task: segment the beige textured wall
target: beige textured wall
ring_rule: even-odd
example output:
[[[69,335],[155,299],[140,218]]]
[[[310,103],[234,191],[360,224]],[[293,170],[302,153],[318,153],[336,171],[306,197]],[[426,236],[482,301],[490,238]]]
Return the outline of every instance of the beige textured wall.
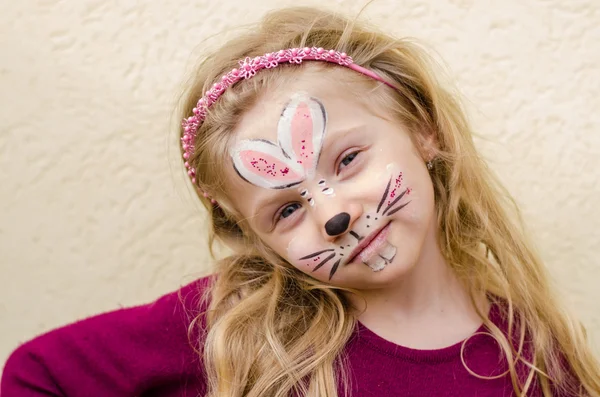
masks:
[[[0,3],[0,186],[0,363],[18,343],[48,329],[97,312],[150,300],[207,271],[203,216],[184,186],[173,137],[168,133],[170,112],[177,88],[190,64],[190,52],[211,33],[252,20],[274,6],[299,3],[291,0],[231,1],[187,1],[25,0]],[[600,2],[596,0],[506,0],[502,1],[456,0],[378,0],[366,11],[371,20],[396,34],[416,36],[432,46],[442,55],[470,104],[473,123],[485,138],[477,142],[522,206],[535,240],[566,300],[588,326],[594,345],[600,345],[600,232],[600,67]],[[356,11],[363,1],[329,1],[329,7]],[[328,3],[314,0],[302,4]]]

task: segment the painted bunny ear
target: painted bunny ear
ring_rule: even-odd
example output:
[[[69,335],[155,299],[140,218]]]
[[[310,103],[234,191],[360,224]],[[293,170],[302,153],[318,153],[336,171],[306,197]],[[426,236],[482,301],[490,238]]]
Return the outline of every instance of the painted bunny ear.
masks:
[[[326,124],[326,114],[324,106],[317,100],[304,93],[300,93],[293,96],[291,100],[286,106],[280,118],[278,125],[278,140],[281,147],[294,161],[302,166],[308,180],[314,176],[323,142]]]
[[[287,158],[280,147],[268,141],[257,139],[240,141],[230,153],[235,169],[242,178],[255,185],[262,187],[274,189],[280,189],[290,187],[298,184],[304,180],[304,171],[301,166]]]

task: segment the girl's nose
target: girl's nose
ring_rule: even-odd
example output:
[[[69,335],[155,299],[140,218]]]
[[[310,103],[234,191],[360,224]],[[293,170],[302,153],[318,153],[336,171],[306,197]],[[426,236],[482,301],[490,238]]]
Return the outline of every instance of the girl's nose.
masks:
[[[325,230],[328,236],[337,236],[345,233],[348,229],[350,223],[351,217],[347,212],[342,212],[335,215],[325,223]]]
[[[363,212],[362,205],[355,203],[342,203],[338,202],[339,205],[335,205],[325,206],[321,206],[318,216],[321,220],[321,230],[325,239],[332,241],[337,237],[348,233],[352,228],[356,220],[359,219]]]

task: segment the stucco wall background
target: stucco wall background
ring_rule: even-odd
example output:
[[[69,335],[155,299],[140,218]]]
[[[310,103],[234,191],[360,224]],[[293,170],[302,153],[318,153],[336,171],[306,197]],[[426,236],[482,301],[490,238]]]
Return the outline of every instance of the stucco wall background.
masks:
[[[176,94],[201,41],[214,33],[256,19],[273,7],[299,3],[291,0],[230,1],[187,1],[26,0],[0,3],[0,205],[0,363],[21,342],[51,328],[101,311],[148,301],[209,270],[202,211],[185,187],[170,118]],[[511,0],[499,1],[453,0],[379,0],[370,5],[365,14],[372,22],[398,35],[417,37],[438,51],[464,95],[476,130],[485,138],[476,141],[522,207],[531,232],[564,298],[586,325],[597,352],[600,344],[600,232],[600,46],[600,3],[596,0]],[[300,4],[319,5],[356,12],[363,1],[304,1]],[[211,40],[218,43],[227,33]]]

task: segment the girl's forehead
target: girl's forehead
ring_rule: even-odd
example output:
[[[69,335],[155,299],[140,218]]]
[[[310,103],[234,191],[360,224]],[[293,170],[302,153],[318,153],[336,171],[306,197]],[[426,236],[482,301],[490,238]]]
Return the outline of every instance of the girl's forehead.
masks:
[[[345,129],[360,122],[366,117],[373,114],[364,105],[365,97],[358,99],[356,93],[356,88],[351,89],[347,83],[336,81],[334,74],[330,73],[320,76],[313,73],[303,73],[287,83],[266,92],[242,115],[240,121],[234,131],[235,141],[247,139],[264,139],[275,140],[277,135],[277,126],[287,107],[295,98],[302,96],[313,98],[321,104],[326,115],[327,129]],[[365,96],[370,94],[365,91]]]
[[[242,179],[258,187],[278,190],[291,188],[314,178],[323,154],[326,159],[331,148],[335,151],[342,141],[339,137],[350,134],[355,135],[374,119],[354,96],[346,94],[340,84],[330,80],[320,81],[313,79],[297,79],[287,86],[269,93],[260,98],[238,123],[228,150],[234,170]]]

